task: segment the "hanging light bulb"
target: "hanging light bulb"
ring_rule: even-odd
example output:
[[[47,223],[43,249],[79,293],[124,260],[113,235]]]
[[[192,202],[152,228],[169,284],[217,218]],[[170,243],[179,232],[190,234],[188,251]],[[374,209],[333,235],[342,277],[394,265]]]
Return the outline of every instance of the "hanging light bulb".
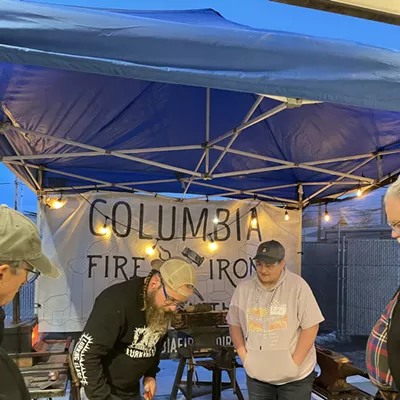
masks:
[[[215,242],[211,236],[210,234],[209,238],[210,242],[209,242],[208,246],[211,251],[215,251],[218,247],[217,243]]]
[[[357,192],[356,196],[357,194],[357,197],[361,197],[362,195],[361,185],[359,183],[358,187]]]
[[[146,247],[145,251],[147,255],[151,256],[154,255],[156,248],[156,247],[158,243],[158,239],[157,239],[155,244],[154,245],[150,245]]]
[[[326,222],[330,221],[330,217],[327,207],[327,203],[325,206],[324,219]]]
[[[155,249],[156,245],[152,245],[154,246],[150,246],[146,247],[146,251],[145,249],[147,255],[151,256],[155,253]]]
[[[59,209],[63,207],[66,203],[65,199],[64,201],[61,193],[59,198],[51,203],[50,207],[53,209]]]
[[[107,216],[104,224],[103,227],[100,228],[100,234],[104,236],[108,236],[111,232],[110,228],[107,225],[108,218]]]
[[[211,251],[215,251],[216,250],[218,246],[217,245],[217,244],[213,241],[209,243],[209,248]]]
[[[213,220],[214,225],[215,224],[218,224],[219,222],[219,220],[216,216]]]
[[[252,218],[251,223],[252,228],[257,228],[257,218]]]
[[[288,221],[289,219],[289,215],[287,209],[285,212],[285,220]]]
[[[64,204],[63,203],[61,200],[61,198],[59,198],[59,199],[55,201],[52,205],[53,210],[54,209],[58,209],[62,208]]]

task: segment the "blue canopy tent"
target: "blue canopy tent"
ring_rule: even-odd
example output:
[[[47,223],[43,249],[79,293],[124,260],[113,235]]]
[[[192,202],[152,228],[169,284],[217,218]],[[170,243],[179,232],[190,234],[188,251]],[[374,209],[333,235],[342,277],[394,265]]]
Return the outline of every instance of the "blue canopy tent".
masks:
[[[400,170],[400,52],[348,42],[254,29],[228,21],[213,10],[141,12],[82,8],[0,0],[0,99],[1,103],[0,152],[1,160],[32,188],[42,194],[101,189],[163,193],[196,194],[202,197],[219,195],[235,198],[257,198],[301,209],[315,201],[326,201],[357,189],[372,190],[396,176]]]

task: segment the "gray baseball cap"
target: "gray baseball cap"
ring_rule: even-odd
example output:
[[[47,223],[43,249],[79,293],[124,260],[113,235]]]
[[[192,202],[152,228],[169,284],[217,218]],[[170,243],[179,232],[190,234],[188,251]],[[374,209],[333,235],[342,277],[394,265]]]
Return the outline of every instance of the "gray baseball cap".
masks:
[[[256,255],[253,259],[262,261],[268,264],[273,264],[277,262],[282,261],[285,257],[285,250],[281,243],[274,240],[261,243],[258,247]]]
[[[24,261],[45,276],[52,278],[58,278],[60,275],[60,271],[43,253],[39,232],[35,224],[28,218],[22,214],[4,205],[0,205],[0,260],[9,262]]]

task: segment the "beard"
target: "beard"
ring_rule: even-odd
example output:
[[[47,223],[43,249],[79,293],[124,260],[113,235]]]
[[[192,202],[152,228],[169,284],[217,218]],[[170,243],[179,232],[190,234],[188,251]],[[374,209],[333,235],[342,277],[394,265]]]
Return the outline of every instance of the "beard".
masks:
[[[173,312],[156,306],[155,301],[155,296],[157,292],[150,292],[152,293],[147,293],[145,314],[146,318],[146,324],[152,331],[163,334],[167,332],[168,329],[173,316]]]

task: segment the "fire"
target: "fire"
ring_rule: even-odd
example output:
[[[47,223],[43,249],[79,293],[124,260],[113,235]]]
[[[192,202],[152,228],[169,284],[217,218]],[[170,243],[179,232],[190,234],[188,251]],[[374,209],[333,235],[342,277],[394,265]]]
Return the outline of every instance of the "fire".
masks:
[[[32,349],[34,346],[39,340],[38,324],[36,324],[32,330]]]

